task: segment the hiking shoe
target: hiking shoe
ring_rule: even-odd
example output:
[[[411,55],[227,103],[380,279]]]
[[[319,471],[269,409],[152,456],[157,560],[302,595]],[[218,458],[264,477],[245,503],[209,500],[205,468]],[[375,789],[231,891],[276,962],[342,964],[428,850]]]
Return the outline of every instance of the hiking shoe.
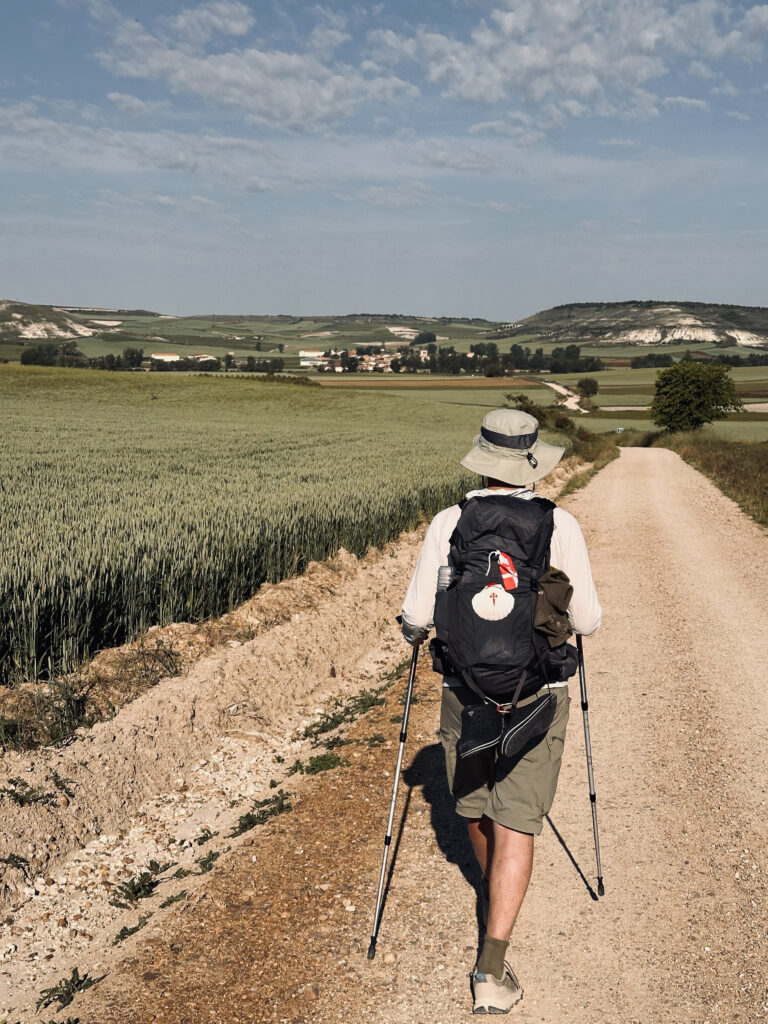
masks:
[[[475,968],[472,972],[471,978],[474,1001],[472,1014],[506,1014],[523,998],[523,991],[516,976],[505,960],[505,970],[503,979],[498,979],[492,975],[480,972]]]

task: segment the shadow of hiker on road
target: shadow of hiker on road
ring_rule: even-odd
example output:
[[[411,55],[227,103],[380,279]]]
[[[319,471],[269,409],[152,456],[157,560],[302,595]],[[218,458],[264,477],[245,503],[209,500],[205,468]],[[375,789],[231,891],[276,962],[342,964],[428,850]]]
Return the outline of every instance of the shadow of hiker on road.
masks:
[[[477,893],[478,943],[482,937],[481,904],[481,874],[470,843],[465,822],[454,811],[454,800],[447,783],[444,752],[440,742],[420,749],[403,773],[403,778],[411,791],[415,787],[421,787],[423,797],[430,807],[431,824],[439,847],[449,863],[456,864],[467,882]],[[401,818],[399,835],[402,831],[405,818]]]

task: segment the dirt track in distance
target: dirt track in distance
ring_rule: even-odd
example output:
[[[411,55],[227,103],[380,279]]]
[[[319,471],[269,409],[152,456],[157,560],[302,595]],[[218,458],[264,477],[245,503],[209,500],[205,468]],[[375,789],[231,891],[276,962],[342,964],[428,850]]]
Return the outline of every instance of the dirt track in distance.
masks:
[[[753,1024],[766,1018],[767,733],[765,583],[768,573],[768,536],[702,476],[664,449],[623,449],[621,455],[566,504],[582,522],[604,611],[604,628],[585,644],[606,897],[593,901],[594,859],[579,702],[574,700],[558,796],[537,848],[532,885],[513,937],[511,957],[526,994],[511,1020],[562,1024]],[[470,1007],[467,978],[476,950],[474,871],[464,834],[451,809],[436,739],[440,686],[425,660],[420,667],[397,820],[403,824],[375,962],[365,960],[391,785],[403,680],[388,692],[387,704],[355,723],[341,749],[350,765],[305,781],[295,810],[253,831],[253,841],[225,856],[183,910],[170,909],[161,926],[129,940],[123,962],[67,1010],[86,1024],[245,1022],[406,1024],[466,1020]]]

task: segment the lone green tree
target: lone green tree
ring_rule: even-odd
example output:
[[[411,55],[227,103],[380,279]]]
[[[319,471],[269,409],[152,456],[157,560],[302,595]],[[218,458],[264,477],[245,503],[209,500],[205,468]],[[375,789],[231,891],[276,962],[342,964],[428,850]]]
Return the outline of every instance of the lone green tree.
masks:
[[[583,397],[588,398],[595,396],[599,390],[599,383],[594,377],[586,377],[579,380],[577,385],[578,389]]]
[[[654,423],[668,431],[688,431],[700,429],[704,424],[726,417],[730,412],[742,410],[742,404],[736,393],[729,366],[691,361],[685,361],[659,372],[656,379],[655,394],[650,409],[651,418]]]

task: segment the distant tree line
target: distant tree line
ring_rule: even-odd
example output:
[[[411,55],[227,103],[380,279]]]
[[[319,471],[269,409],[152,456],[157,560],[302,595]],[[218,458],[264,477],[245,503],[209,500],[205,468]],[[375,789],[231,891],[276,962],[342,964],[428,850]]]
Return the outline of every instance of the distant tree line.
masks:
[[[254,373],[281,373],[284,369],[284,360],[279,358],[258,359],[254,356],[249,356],[243,360],[238,360],[229,352],[222,359],[211,357],[203,361],[185,357],[173,361],[145,358],[143,349],[128,346],[119,354],[108,353],[103,355],[87,357],[78,349],[76,341],[64,341],[56,343],[51,342],[25,347],[20,356],[20,362],[24,365],[34,365],[68,367],[114,371],[130,371],[139,369],[148,361],[150,370],[157,372],[185,372],[205,370],[212,371],[223,369]]]
[[[545,354],[541,347],[532,352],[529,348],[514,343],[508,352],[500,352],[497,343],[490,341],[471,344],[469,353],[457,353],[453,346],[438,346],[433,342],[426,342],[427,357],[424,362],[415,347],[400,350],[390,365],[395,372],[466,373],[482,374],[487,377],[507,376],[518,370],[537,372],[565,373],[596,372],[605,368],[601,359],[592,356],[582,357],[579,346],[571,345],[561,348],[554,348],[551,354]]]

